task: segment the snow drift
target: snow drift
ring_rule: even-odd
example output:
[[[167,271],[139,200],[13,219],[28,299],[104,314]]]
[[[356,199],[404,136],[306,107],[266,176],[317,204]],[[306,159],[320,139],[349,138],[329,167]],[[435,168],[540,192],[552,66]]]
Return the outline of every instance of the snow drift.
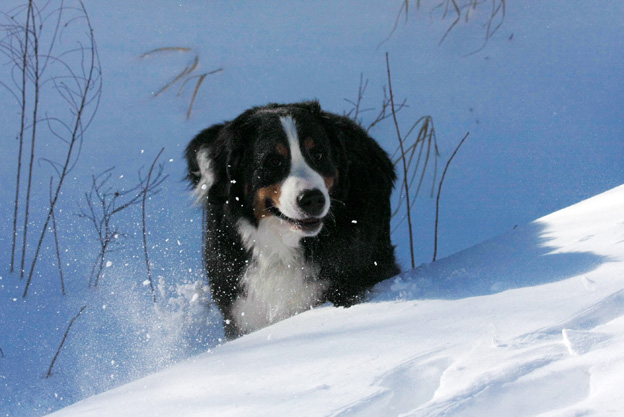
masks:
[[[50,415],[55,417],[92,416],[286,416],[539,416],[603,415],[624,412],[624,398],[619,393],[624,382],[624,231],[624,185],[603,194],[513,230],[500,237],[436,262],[407,272],[376,287],[370,301],[345,310],[326,305],[298,315],[139,380],[85,400]]]

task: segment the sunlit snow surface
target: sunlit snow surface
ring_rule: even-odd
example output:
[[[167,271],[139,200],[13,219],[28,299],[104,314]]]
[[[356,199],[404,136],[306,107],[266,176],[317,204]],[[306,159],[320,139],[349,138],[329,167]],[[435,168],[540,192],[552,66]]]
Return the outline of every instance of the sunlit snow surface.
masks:
[[[346,309],[323,306],[264,329],[152,375],[76,404],[51,415],[56,417],[117,416],[461,416],[539,416],[618,415],[624,412],[624,398],[621,394],[624,375],[624,185],[610,191],[516,229],[500,237],[380,284],[371,301]]]

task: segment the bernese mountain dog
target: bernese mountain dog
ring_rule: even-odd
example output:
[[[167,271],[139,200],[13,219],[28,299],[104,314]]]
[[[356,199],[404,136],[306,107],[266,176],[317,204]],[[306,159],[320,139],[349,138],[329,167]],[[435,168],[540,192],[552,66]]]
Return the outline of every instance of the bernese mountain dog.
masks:
[[[399,273],[390,236],[390,198],[396,177],[393,165],[386,152],[359,126],[348,118],[323,111],[317,101],[290,104],[273,104],[252,108],[231,121],[209,127],[198,134],[187,147],[188,177],[193,186],[197,199],[206,211],[205,238],[205,262],[213,299],[222,312],[226,335],[230,339],[286,318],[328,301],[337,306],[349,306],[359,301],[373,285]]]

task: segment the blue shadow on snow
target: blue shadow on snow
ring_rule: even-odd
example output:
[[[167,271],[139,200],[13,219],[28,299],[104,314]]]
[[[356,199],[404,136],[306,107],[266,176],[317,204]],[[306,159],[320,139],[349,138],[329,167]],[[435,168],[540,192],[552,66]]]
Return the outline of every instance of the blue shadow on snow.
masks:
[[[558,248],[547,245],[549,240],[545,233],[545,224],[533,222],[508,233],[430,264],[424,264],[399,276],[385,281],[376,286],[371,297],[373,301],[431,299],[456,299],[491,294],[510,289],[540,285],[559,281],[592,271],[602,264],[609,261],[608,257],[589,252],[550,253]]]

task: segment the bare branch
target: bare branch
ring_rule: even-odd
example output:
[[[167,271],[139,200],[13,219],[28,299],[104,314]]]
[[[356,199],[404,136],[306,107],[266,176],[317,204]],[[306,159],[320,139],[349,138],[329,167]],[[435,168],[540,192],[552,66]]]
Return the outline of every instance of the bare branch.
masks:
[[[18,161],[16,187],[14,208],[13,225],[12,245],[10,269],[14,273],[16,243],[17,237],[17,223],[19,210],[20,182],[21,177],[23,146],[25,125],[26,109],[26,86],[27,78],[25,69],[27,64],[29,38],[30,32],[29,28],[30,22],[30,17],[32,6],[32,0],[28,4],[27,8],[26,25],[24,29],[24,48],[22,56],[22,82],[20,90],[21,94],[21,108],[20,127],[19,138]],[[9,47],[10,52],[14,50],[12,47]],[[23,276],[23,267],[20,275]]]
[[[37,26],[36,17],[33,6],[33,0],[29,0],[30,19],[32,26],[33,51],[34,61],[34,65],[33,69],[34,75],[33,85],[34,93],[32,116],[33,123],[32,128],[30,160],[29,165],[26,193],[26,199],[24,213],[24,220],[22,248],[20,275],[23,279],[27,243],[29,219],[29,211],[33,171],[36,142],[36,133],[37,121],[40,93],[40,81],[39,52],[39,34]]]
[[[145,187],[142,193],[143,197],[142,202],[142,230],[143,244],[145,259],[146,266],[148,275],[148,279],[154,303],[156,303],[156,295],[151,274],[150,262],[149,261],[147,246],[146,216],[146,203],[148,192],[150,189],[150,180],[156,163],[159,158],[164,150],[164,146],[157,155],[152,164],[149,171],[147,179],[145,183]]]
[[[444,170],[439,184],[436,202],[435,228],[434,237],[434,250],[432,263],[436,261],[437,254],[438,232],[439,206],[441,191],[444,179],[450,164],[464,142],[469,136],[469,131],[462,139],[457,146],[451,156],[447,162]]]
[[[100,248],[93,265],[89,280],[89,286],[97,287],[101,278],[106,256],[111,252],[121,243],[119,239],[123,235],[113,223],[118,214],[131,207],[142,204],[143,224],[143,238],[144,250],[148,267],[148,278],[151,284],[151,272],[149,268],[149,261],[147,255],[145,213],[146,200],[159,192],[159,188],[168,176],[163,174],[164,165],[155,166],[157,161],[164,150],[163,148],[152,163],[147,178],[143,178],[139,170],[139,180],[137,185],[125,190],[114,189],[109,183],[114,168],[109,168],[97,175],[92,175],[92,183],[90,191],[86,193],[84,200],[87,206],[79,206],[80,210],[78,216],[89,221],[95,231]],[[152,284],[152,294],[155,301],[155,291]]]
[[[407,163],[406,162],[405,157],[402,158],[404,181],[404,186],[406,198],[406,206],[410,247],[411,263],[412,269],[415,268],[415,260],[413,242],[413,232],[411,218],[411,201],[409,196],[408,173]],[[397,134],[397,136],[401,150],[401,155],[405,156],[405,152],[400,130],[396,116],[391,80],[391,76],[389,60],[389,55],[386,51],[386,61],[388,80],[388,85],[392,114]]]
[[[87,307],[85,304],[80,310],[70,321],[55,355],[50,365],[47,373],[45,378],[49,378],[52,374],[52,371],[55,363],[59,355],[68,335],[71,328],[75,321],[83,312]]]
[[[65,288],[63,272],[62,263],[60,252],[60,249],[58,237],[58,232],[55,213],[56,212],[52,211],[52,218],[53,232],[57,259],[62,295],[65,295]],[[49,191],[50,205],[52,199],[53,181],[53,177],[50,177]]]
[[[61,194],[61,190],[68,173],[74,165],[72,161],[80,150],[86,127],[92,120],[98,107],[101,90],[101,74],[99,58],[90,20],[83,3],[80,2],[80,12],[88,28],[89,47],[84,49],[89,52],[89,59],[87,64],[86,77],[77,81],[82,83],[78,100],[70,100],[71,103],[78,103],[72,125],[72,131],[66,155],[54,194],[40,235],[31,266],[23,296],[25,298],[28,292],[45,235],[56,205]],[[87,115],[88,109],[87,103],[95,103],[95,108],[91,115]],[[96,96],[94,100],[92,94]],[[87,121],[85,126],[85,116]]]

